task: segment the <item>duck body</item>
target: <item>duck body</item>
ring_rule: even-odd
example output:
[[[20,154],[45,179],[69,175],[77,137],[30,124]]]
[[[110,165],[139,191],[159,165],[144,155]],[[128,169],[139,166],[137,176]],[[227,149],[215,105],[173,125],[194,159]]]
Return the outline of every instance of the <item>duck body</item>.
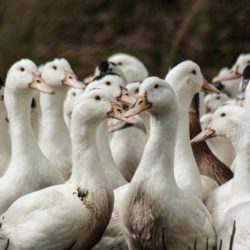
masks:
[[[215,235],[212,224],[211,218],[206,208],[197,196],[192,193],[181,190],[177,185],[175,180],[173,167],[174,163],[173,155],[175,147],[176,132],[178,117],[178,107],[174,92],[167,83],[155,77],[150,77],[143,82],[140,90],[140,94],[147,92],[147,99],[150,104],[150,136],[144,151],[142,159],[138,168],[129,186],[122,203],[121,211],[123,230],[126,239],[128,243],[129,249],[178,249],[182,250],[190,248],[203,249],[208,241],[208,249],[212,249],[215,243]]]
[[[83,103],[74,109],[71,128],[71,134],[73,149],[73,171],[70,179],[64,184],[49,187],[22,197],[12,204],[10,208],[2,215],[1,219],[0,240],[1,244],[8,244],[8,249],[35,249],[39,250],[54,249],[91,249],[100,239],[109,221],[113,207],[113,193],[106,181],[106,179],[102,170],[95,137],[97,126],[105,117],[111,106],[107,98],[99,92],[97,93],[93,92],[84,99]],[[104,103],[97,104],[97,109],[92,109],[92,116],[89,120],[88,108],[93,108],[96,95],[99,98],[106,98]]]
[[[9,245],[8,249],[65,249],[89,249],[97,242],[105,229],[105,225],[108,221],[109,210],[108,206],[98,206],[98,204],[103,204],[108,202],[107,193],[102,190],[98,190],[98,195],[90,193],[85,197],[81,199],[78,195],[78,190],[68,184],[50,187],[33,193],[23,197],[13,204],[3,216],[0,236],[9,239]],[[102,214],[107,214],[106,219]],[[15,215],[16,211],[19,211],[16,217]],[[86,243],[86,238],[89,241]],[[66,235],[68,237],[61,237]]]

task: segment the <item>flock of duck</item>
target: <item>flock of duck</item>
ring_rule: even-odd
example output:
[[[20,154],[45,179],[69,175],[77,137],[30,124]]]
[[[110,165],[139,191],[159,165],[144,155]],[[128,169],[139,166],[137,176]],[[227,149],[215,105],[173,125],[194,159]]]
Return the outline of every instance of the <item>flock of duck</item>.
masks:
[[[111,56],[97,67],[92,75],[81,81],[77,79],[67,59],[58,58],[37,67],[30,59],[23,59],[13,64],[0,86],[0,250],[61,250],[80,249],[179,250],[196,250],[224,249],[245,250],[250,248],[250,113],[250,54],[241,54],[231,68],[223,68],[210,84],[206,81],[199,66],[191,61],[183,61],[168,71],[165,79],[150,77],[145,65],[137,58],[127,54],[119,53]]]

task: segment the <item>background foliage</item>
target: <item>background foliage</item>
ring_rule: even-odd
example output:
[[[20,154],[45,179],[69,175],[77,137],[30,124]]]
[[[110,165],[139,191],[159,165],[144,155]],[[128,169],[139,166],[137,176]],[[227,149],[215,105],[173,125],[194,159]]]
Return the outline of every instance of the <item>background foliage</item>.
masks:
[[[171,64],[188,58],[198,62],[209,80],[224,64],[230,66],[241,52],[250,52],[250,32],[249,28],[250,18],[250,0],[244,0],[231,1],[225,0],[125,0],[23,0],[0,0],[0,74],[4,75],[12,63],[23,57],[31,58],[38,64],[42,63],[55,57],[64,57],[68,59],[79,76],[83,77],[93,72],[94,66],[111,54],[120,51],[133,54],[143,60],[152,75],[156,74],[163,77]]]

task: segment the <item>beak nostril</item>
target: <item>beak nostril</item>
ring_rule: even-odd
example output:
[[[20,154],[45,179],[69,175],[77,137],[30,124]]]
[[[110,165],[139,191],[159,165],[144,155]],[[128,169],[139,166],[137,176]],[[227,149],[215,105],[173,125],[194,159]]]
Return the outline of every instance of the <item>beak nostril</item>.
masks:
[[[141,100],[137,103],[142,104],[143,102],[143,100]]]
[[[117,111],[120,113],[122,113],[122,110],[118,108]]]
[[[41,83],[41,81],[39,80],[37,80],[37,83]]]

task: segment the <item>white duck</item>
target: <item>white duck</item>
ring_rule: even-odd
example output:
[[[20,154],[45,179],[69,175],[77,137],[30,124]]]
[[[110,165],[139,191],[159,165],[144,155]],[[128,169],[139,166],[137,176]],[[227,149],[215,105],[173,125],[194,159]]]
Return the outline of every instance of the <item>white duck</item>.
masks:
[[[230,99],[227,94],[226,94],[222,92],[217,94],[215,93],[207,94],[204,99],[204,104],[206,113],[210,113],[209,112],[213,113],[217,108],[221,106],[225,103],[227,103]]]
[[[3,175],[8,165],[10,159],[11,153],[10,139],[9,132],[9,128],[7,114],[4,101],[4,86],[0,84],[0,130],[0,176],[2,176]]]
[[[189,110],[192,99],[195,94],[202,90],[211,91],[218,91],[206,82],[200,70],[200,67],[195,63],[191,61],[184,61],[173,68],[167,75],[165,79],[175,91],[180,108],[179,113],[179,120],[181,121],[178,125],[176,146],[175,153],[175,173],[177,184],[185,190],[188,190],[194,193],[200,198],[204,200],[217,185],[212,179],[206,176],[200,175],[192,150],[190,141],[189,122]]]
[[[71,138],[73,146],[73,168],[71,177],[65,184],[53,186],[24,196],[17,200],[1,217],[0,239],[2,246],[6,244],[9,250],[16,249],[22,250],[31,249],[90,249],[98,242],[104,231],[109,221],[113,206],[113,193],[108,184],[103,171],[96,143],[97,126],[104,120],[105,120],[112,108],[109,98],[102,90],[95,90],[83,94],[83,97],[74,109],[72,116],[71,133]]]
[[[148,71],[143,63],[137,58],[131,55],[123,53],[118,53],[111,55],[107,60],[113,63],[114,63],[121,69],[127,80],[127,83],[130,83],[134,81],[143,81],[147,76],[148,78]]]
[[[232,144],[227,138],[221,137],[217,137],[209,139],[206,142],[213,153],[219,160],[229,167],[231,167],[232,164],[236,156],[236,154],[234,148]],[[208,113],[201,117],[200,121],[202,129],[204,130],[209,124],[210,123],[212,118],[212,114],[210,113]]]
[[[174,173],[174,154],[179,110],[175,94],[170,86],[164,81],[156,77],[150,77],[143,82],[140,88],[140,95],[134,107],[125,114],[129,116],[136,114],[146,109],[150,111],[150,136],[144,151],[142,159],[125,195],[121,208],[124,233],[130,249],[171,249],[175,250],[198,249],[212,249],[215,244],[215,235],[212,224],[211,218],[206,208],[198,198],[194,194],[181,190],[176,183]]]
[[[127,183],[127,182],[119,170],[114,161],[111,150],[109,142],[108,133],[107,121],[105,119],[99,126],[97,130],[97,143],[99,152],[101,152],[101,156],[100,156],[102,164],[106,177],[109,182],[110,186],[114,189]],[[117,94],[121,91],[119,83],[116,85],[110,78],[110,84],[106,85],[105,82],[105,78],[107,81],[107,77],[104,77],[104,82],[100,79],[101,80],[96,80],[91,83],[87,86],[86,91],[91,91],[97,88],[102,89],[109,93],[114,99],[121,94]],[[118,115],[123,112],[123,108],[118,104],[112,103],[114,115]]]
[[[250,131],[249,127],[250,117],[247,111],[243,108],[238,106],[232,105],[227,105],[217,109],[213,115],[210,123],[207,128],[194,138],[193,141],[198,141],[206,139],[215,136],[222,136],[227,138],[231,141],[235,148],[237,155],[237,166],[235,170],[235,174],[230,188],[227,189],[227,193],[221,201],[217,203],[217,207],[214,208],[212,214],[217,232],[219,232],[223,223],[225,223],[227,219],[227,213],[229,209],[243,202],[250,201],[250,190],[249,181],[250,177],[249,164],[250,160],[249,157],[250,149],[249,145],[250,137]]]
[[[9,165],[5,173],[0,179],[0,213],[2,213],[18,198],[26,194],[46,187],[65,182],[59,171],[52,166],[52,165],[42,153],[38,145],[30,124],[30,107],[33,89],[47,93],[53,93],[52,89],[49,87],[39,75],[36,65],[31,61],[27,59],[23,59],[15,63],[9,70],[6,79],[5,96],[4,94],[10,127],[11,141],[11,151],[12,153]]]
[[[214,78],[213,77],[213,82],[223,82],[223,84],[225,87],[225,91],[226,91],[231,94],[231,97],[234,98],[237,96],[239,88],[240,83],[240,79],[243,73],[244,68],[248,65],[250,65],[250,55],[249,53],[247,54],[240,54],[237,59],[235,63],[229,71],[225,71],[227,70],[222,71],[220,75]],[[235,80],[236,81],[231,81],[231,80]],[[227,85],[227,89],[226,87]]]
[[[146,137],[144,132],[134,127],[129,127],[119,131],[113,132],[110,142],[111,151],[116,165],[127,181],[130,181],[140,161],[144,148],[146,141]],[[99,88],[101,85],[109,87],[113,96],[118,99],[127,103],[133,103],[135,99],[131,96],[129,96],[128,91],[123,87],[125,83],[122,78],[118,75],[114,73],[108,73],[96,78],[91,84],[91,88]]]
[[[72,168],[71,151],[71,144],[67,127],[64,120],[63,109],[64,101],[68,90],[67,86],[75,88],[83,89],[84,85],[78,81],[69,64],[65,59],[56,59],[44,65],[42,72],[42,77],[55,92],[55,95],[51,96],[40,94],[40,104],[42,113],[41,122],[41,127],[39,135],[39,144],[44,154],[60,171],[63,175],[65,179],[68,179],[71,173]]]

